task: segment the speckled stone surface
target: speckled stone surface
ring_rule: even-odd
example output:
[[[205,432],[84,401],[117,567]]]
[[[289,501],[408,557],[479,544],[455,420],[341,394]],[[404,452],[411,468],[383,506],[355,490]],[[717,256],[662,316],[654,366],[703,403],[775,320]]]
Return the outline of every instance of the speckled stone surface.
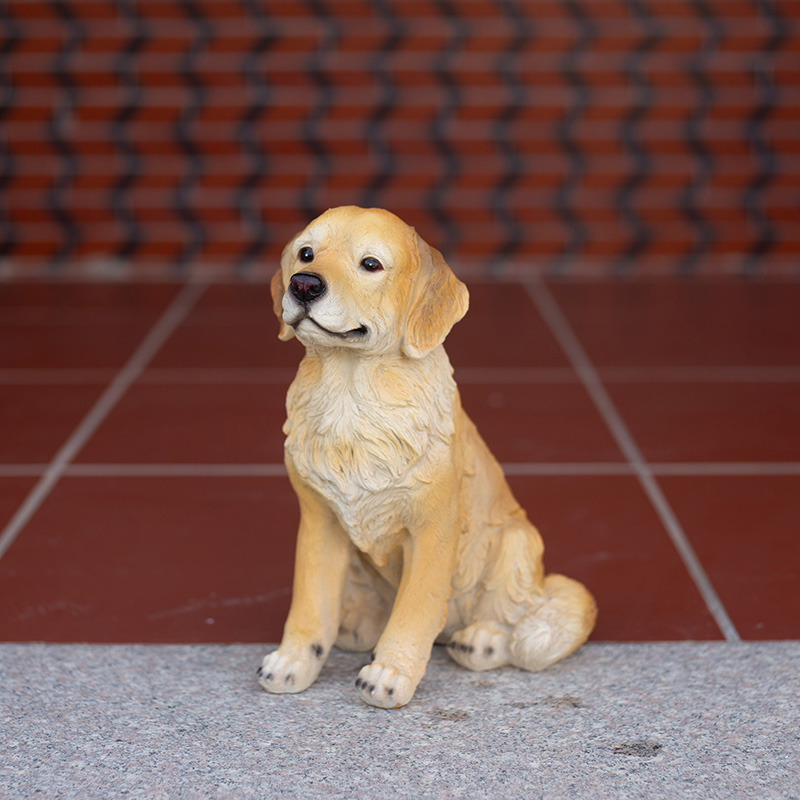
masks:
[[[0,645],[0,798],[251,798],[526,798],[760,798],[800,798],[800,642],[765,643],[591,644],[545,673],[529,674],[511,668],[475,674],[453,665],[439,647],[411,705],[389,712],[368,707],[356,698],[353,684],[364,656],[334,652],[317,683],[303,695],[270,696],[257,686],[256,668],[265,649],[249,645],[207,646],[156,646]]]

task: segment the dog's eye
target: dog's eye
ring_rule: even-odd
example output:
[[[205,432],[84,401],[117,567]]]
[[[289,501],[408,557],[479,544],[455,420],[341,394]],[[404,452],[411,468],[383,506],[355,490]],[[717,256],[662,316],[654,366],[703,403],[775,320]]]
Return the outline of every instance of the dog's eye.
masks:
[[[383,267],[380,261],[375,258],[371,257],[365,257],[361,262],[361,267],[366,270],[370,272],[377,272],[383,270]]]
[[[311,247],[304,247],[299,251],[298,256],[299,260],[306,263],[313,261],[314,257],[313,251]]]

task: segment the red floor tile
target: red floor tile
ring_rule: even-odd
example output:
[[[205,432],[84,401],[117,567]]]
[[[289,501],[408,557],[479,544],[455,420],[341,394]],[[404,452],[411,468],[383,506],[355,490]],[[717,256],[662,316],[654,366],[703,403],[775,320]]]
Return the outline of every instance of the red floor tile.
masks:
[[[0,368],[122,368],[155,322],[155,318],[141,318],[135,321],[119,321],[115,323],[101,320],[61,324],[55,323],[42,326],[0,324]]]
[[[598,624],[592,638],[596,641],[647,641],[651,640],[720,639],[721,634],[650,503],[634,478],[605,476],[601,477],[511,477],[510,483],[516,496],[544,537],[546,572],[560,572],[583,582],[595,596],[599,610]]]
[[[264,641],[279,638],[288,605],[293,542],[297,519],[294,496],[284,479],[73,478],[64,479],[0,563],[0,639],[14,641]],[[600,616],[594,639],[619,641],[700,638],[719,638],[719,633],[654,514],[632,478],[513,478],[514,490],[545,537],[547,567],[586,582],[599,602]]]
[[[269,286],[265,284],[232,283],[208,286],[184,322],[160,350],[151,366],[155,368],[233,369],[271,368],[295,368],[305,351],[297,341],[282,342],[278,339],[279,321],[275,315]]]
[[[151,363],[153,368],[192,368],[196,369],[296,367],[304,352],[302,347],[295,339],[282,343],[278,338],[279,326],[270,306],[259,310],[215,309],[195,309],[164,345]]]
[[[158,314],[173,300],[180,288],[177,284],[161,283],[65,283],[55,282],[0,283],[0,307],[8,309],[38,309],[57,314],[59,310],[79,308],[84,310],[107,311],[114,308],[118,313],[145,312]]]
[[[277,338],[279,327],[267,286],[231,285],[208,289],[183,324],[163,347],[151,365],[155,368],[242,368],[295,367],[305,351],[297,341],[281,342]],[[519,367],[542,366],[566,367],[567,362],[554,338],[538,315],[529,297],[519,285],[477,284],[471,288],[471,307],[466,318],[454,327],[447,339],[446,348],[454,364],[460,366]]]
[[[579,384],[473,384],[464,382],[459,385],[463,405],[492,451],[501,462],[523,462],[624,461],[623,457],[583,387]]]
[[[297,516],[294,496],[286,479],[182,478],[64,478],[0,562],[0,641],[92,642],[256,642],[279,640],[288,607]]]
[[[797,578],[800,565],[800,476],[737,476],[733,477],[663,477],[658,480],[742,638],[747,640],[800,639],[800,583]]]
[[[105,387],[93,385],[0,385],[0,463],[20,464],[45,463],[50,461],[92,407]]]
[[[609,384],[606,388],[647,460],[657,461],[800,461],[800,383],[674,383]]]
[[[78,455],[77,462],[89,463],[283,463],[283,454],[286,386],[269,384],[192,384],[160,385],[140,383],[130,389]]]
[[[295,367],[305,351],[295,339],[284,344],[277,339],[279,328],[267,287],[241,286],[211,287],[152,363],[154,367],[233,368]],[[466,318],[455,326],[448,337],[446,347],[453,363],[462,366],[566,366],[567,362],[524,290],[518,285],[501,286],[490,284],[477,284],[471,288],[471,307]]]
[[[0,368],[119,368],[125,363],[178,291],[176,286],[163,285],[37,284],[0,285],[0,305],[6,308],[0,315]]]
[[[0,562],[0,640],[91,641],[262,641],[279,639],[286,612],[297,514],[294,496],[285,479],[231,478],[71,478],[62,478]],[[647,460],[655,462],[800,462],[800,383],[788,372],[772,382],[714,382],[711,371],[675,380],[648,379],[647,369],[661,367],[800,366],[800,284],[664,283],[548,284],[602,378],[617,408]],[[78,456],[79,463],[175,464],[277,463],[282,460],[285,389],[304,350],[297,342],[280,343],[267,285],[229,284],[210,286],[137,383],[126,392]],[[29,384],[17,373],[0,382],[0,466],[49,462],[150,329],[181,287],[166,285],[0,284],[0,367],[31,370]],[[600,602],[596,640],[720,639],[720,633],[647,498],[633,477],[512,477],[511,485],[546,539],[546,567],[584,580]],[[465,405],[498,459],[509,463],[622,462],[623,458],[583,386],[526,293],[515,285],[472,284],[472,309],[446,340]],[[796,581],[799,477],[673,477],[657,478],[744,639],[798,637]],[[0,478],[0,529],[9,521],[37,478]],[[61,386],[57,371],[35,375],[39,367],[66,369]],[[80,375],[69,369],[102,369]]]
[[[445,347],[455,367],[564,367],[569,365],[557,342],[538,313],[525,289],[517,284],[474,283],[469,285],[470,307],[465,317],[452,329],[445,342]]]
[[[38,480],[34,477],[12,477],[2,476],[0,480],[0,531],[4,528],[12,518]],[[0,611],[0,628],[2,625],[2,611]]]
[[[259,313],[267,311],[271,319],[275,320],[272,310],[273,304],[270,286],[266,283],[241,283],[212,284],[207,287],[198,301],[196,306],[197,310],[218,309],[230,309],[238,311],[255,311]]]
[[[553,283],[549,287],[595,366],[677,366],[800,365],[800,283],[764,283],[737,281],[702,282],[655,281],[643,282]]]

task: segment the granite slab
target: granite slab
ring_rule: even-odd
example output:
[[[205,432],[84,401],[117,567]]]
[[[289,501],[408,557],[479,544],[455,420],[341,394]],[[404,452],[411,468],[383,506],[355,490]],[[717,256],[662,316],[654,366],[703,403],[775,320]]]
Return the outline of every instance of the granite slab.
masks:
[[[365,656],[334,651],[317,683],[301,695],[271,696],[258,687],[256,669],[266,648],[252,645],[0,645],[0,799],[21,800],[32,798],[165,798],[351,798],[436,799],[683,798],[800,798],[800,642],[752,643],[590,644],[544,673],[532,674],[509,668],[474,674],[453,664],[442,649],[436,647],[426,676],[408,707],[387,711],[369,707],[356,698],[354,681]]]

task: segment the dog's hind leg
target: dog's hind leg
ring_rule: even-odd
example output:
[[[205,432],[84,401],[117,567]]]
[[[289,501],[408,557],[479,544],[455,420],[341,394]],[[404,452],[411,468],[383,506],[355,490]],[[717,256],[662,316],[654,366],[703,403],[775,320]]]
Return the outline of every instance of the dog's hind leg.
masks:
[[[569,655],[585,642],[594,626],[596,609],[593,598],[583,585],[562,575],[552,574],[544,579],[543,590],[534,607],[521,615],[514,626],[490,620],[479,621],[454,633],[447,645],[449,654],[456,662],[469,669],[480,671],[510,664],[523,669],[537,671],[544,669]]]
[[[514,520],[498,531],[488,554],[487,565],[476,593],[469,619],[473,620],[472,624],[454,632],[447,644],[449,655],[460,665],[473,670],[486,670],[512,663],[509,647],[512,630],[521,617],[543,597],[541,559],[543,547],[538,532],[525,520]]]
[[[346,651],[365,652],[371,651],[377,643],[389,617],[392,601],[387,597],[392,591],[384,579],[363,563],[361,555],[355,552],[350,562],[343,594],[342,611],[336,646]],[[379,588],[384,589],[382,594]]]
[[[500,533],[489,553],[488,565],[471,614],[472,624],[454,633],[448,644],[448,652],[456,662],[469,669],[484,670],[509,664],[531,671],[541,670],[572,653],[588,638],[596,618],[596,607],[592,596],[582,584],[564,576],[555,574],[544,577],[542,560],[543,546],[537,530],[525,521],[508,524]]]

